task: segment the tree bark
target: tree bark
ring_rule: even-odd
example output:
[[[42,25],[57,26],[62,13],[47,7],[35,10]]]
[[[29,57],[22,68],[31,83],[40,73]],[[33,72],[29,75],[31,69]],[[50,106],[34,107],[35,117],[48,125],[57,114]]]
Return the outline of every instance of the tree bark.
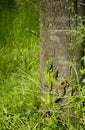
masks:
[[[53,62],[53,68],[54,70],[59,72],[58,78],[60,81],[63,77],[64,78],[67,80],[69,80],[71,75],[71,61],[74,57],[74,51],[70,50],[70,48],[69,46],[71,42],[72,38],[70,34],[68,34],[69,32],[76,31],[77,29],[77,23],[75,15],[78,11],[77,10],[77,0],[41,0],[41,5],[40,22],[40,41],[41,45],[40,54],[40,74],[42,86],[42,89],[45,91],[47,91],[47,89],[45,85],[46,83],[44,75],[45,65],[46,67],[46,62],[49,61]],[[76,57],[77,65],[79,68],[80,62],[80,54],[79,50],[75,50],[76,52]]]

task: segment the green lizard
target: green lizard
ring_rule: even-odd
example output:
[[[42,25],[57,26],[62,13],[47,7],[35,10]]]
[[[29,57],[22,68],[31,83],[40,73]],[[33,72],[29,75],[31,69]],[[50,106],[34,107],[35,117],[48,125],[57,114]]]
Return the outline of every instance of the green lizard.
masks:
[[[49,61],[47,61],[45,71],[44,75],[45,73],[45,79],[47,84],[50,89],[51,92],[52,88],[52,83],[53,71],[53,63]]]

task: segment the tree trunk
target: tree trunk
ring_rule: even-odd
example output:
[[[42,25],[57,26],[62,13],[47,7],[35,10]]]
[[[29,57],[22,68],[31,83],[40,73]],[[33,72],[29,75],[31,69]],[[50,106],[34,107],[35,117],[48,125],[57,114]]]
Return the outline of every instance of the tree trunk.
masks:
[[[77,29],[77,23],[75,15],[78,11],[77,10],[77,0],[41,0],[41,6],[40,23],[40,40],[41,44],[40,57],[40,72],[42,87],[42,91],[47,91],[46,83],[45,79],[44,74],[46,63],[48,61],[54,62],[53,63],[53,68],[54,70],[59,72],[58,77],[59,81],[60,80],[63,78],[64,78],[69,81],[71,74],[71,68],[72,68],[71,64],[71,60],[73,60],[74,56],[76,55],[77,66],[79,67],[80,63],[79,61],[80,57],[80,52],[79,50],[75,50],[76,54],[74,55],[74,51],[70,50],[70,46],[69,46],[71,42],[72,38],[70,34],[68,34],[69,32],[76,31]]]

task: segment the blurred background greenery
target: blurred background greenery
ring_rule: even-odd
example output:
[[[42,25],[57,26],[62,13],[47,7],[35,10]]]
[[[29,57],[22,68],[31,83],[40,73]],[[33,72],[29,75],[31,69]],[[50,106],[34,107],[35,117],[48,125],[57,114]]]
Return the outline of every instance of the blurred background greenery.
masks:
[[[33,121],[32,120],[32,116],[35,112],[39,106],[39,77],[39,4],[40,0],[0,0],[0,130],[28,130],[35,126],[37,120]]]

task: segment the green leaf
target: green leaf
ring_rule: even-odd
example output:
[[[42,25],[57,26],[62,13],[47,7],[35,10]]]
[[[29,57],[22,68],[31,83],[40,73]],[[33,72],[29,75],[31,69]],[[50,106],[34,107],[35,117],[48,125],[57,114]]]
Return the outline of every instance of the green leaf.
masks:
[[[80,73],[83,75],[85,75],[85,69],[80,69]]]

